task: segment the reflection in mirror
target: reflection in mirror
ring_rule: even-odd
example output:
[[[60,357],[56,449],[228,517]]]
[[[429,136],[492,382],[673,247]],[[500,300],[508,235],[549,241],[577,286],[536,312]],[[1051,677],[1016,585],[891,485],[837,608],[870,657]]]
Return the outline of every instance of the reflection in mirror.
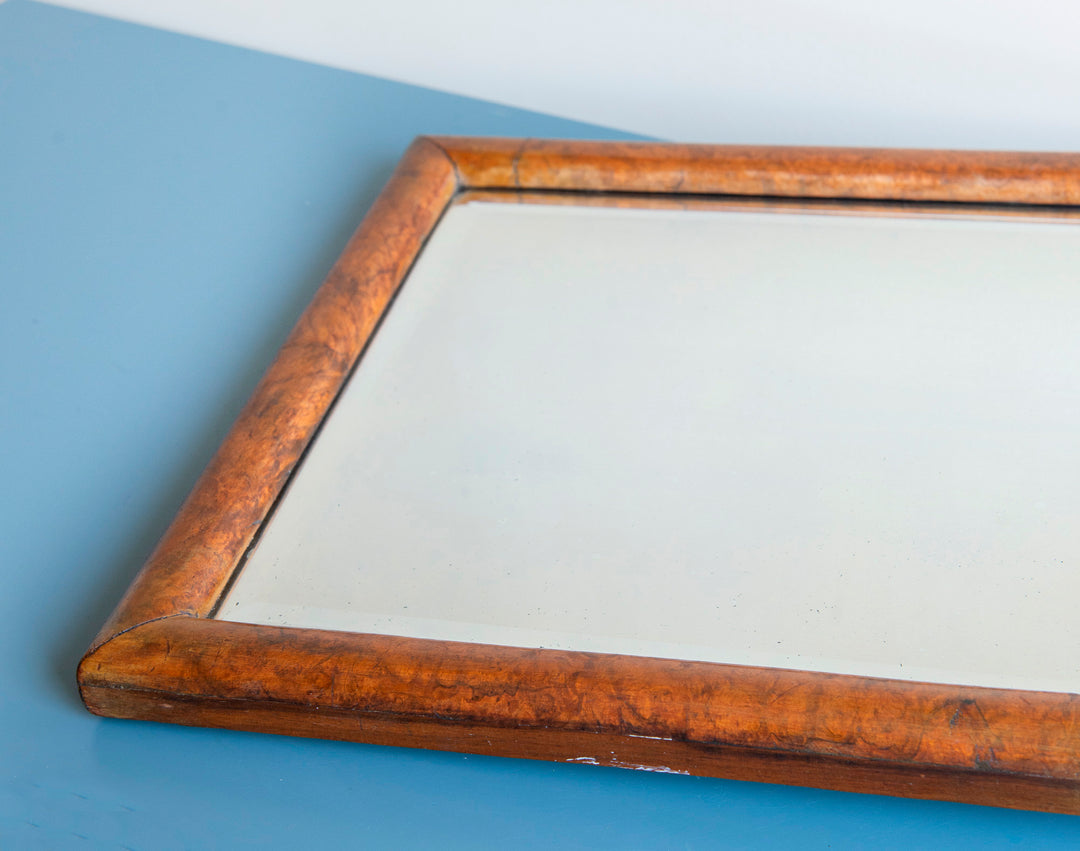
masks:
[[[1075,518],[1080,515],[1080,286],[1080,228],[1066,220],[903,212],[872,214],[743,206],[659,209],[553,205],[538,203],[460,202],[440,223],[216,615],[225,620],[535,647],[562,648],[1047,691],[1080,691],[1073,650],[1080,644]]]

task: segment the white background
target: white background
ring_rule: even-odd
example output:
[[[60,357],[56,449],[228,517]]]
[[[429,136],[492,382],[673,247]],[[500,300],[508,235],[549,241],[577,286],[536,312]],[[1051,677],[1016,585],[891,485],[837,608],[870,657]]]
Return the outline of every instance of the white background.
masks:
[[[411,83],[676,141],[1045,150],[1080,150],[1080,8],[1066,0],[908,0],[876,4],[851,0],[726,0],[554,0],[511,3],[492,0],[360,2],[353,0],[140,0],[63,0],[62,5]]]

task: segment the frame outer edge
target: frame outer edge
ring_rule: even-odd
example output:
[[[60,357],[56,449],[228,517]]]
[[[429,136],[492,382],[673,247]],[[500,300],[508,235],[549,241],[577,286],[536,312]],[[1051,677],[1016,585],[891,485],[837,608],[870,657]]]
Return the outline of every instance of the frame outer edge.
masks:
[[[958,789],[951,798],[988,803],[992,784],[1019,782],[1057,788],[1055,809],[1080,807],[1080,772],[1074,752],[1080,724],[1080,698],[1069,695],[928,684],[838,675],[566,651],[536,650],[313,630],[277,628],[194,618],[172,618],[142,625],[110,642],[87,664],[83,680],[90,708],[103,714],[201,724],[207,706],[224,712],[239,725],[257,708],[264,714],[257,730],[320,735],[371,742],[370,723],[447,725],[452,728],[503,738],[499,753],[571,761],[581,757],[569,746],[553,745],[555,733],[602,735],[620,743],[616,763],[648,767],[657,747],[668,752],[664,768],[725,776],[733,774],[729,754],[758,752],[764,761],[828,760],[895,776],[924,772],[953,777]],[[550,743],[532,754],[523,743],[542,733]],[[983,792],[961,790],[968,781],[990,782]],[[405,735],[381,743],[410,744]],[[838,785],[835,775],[823,785]]]
[[[417,138],[290,336],[169,529],[78,667],[83,702],[96,714],[407,745],[411,729],[426,746],[481,753],[481,735],[495,754],[571,760],[555,742],[595,738],[645,760],[664,752],[695,773],[860,790],[851,770],[874,774],[865,790],[1080,813],[1080,696],[923,684],[815,673],[546,650],[531,650],[310,630],[285,630],[206,619],[425,241],[459,188],[751,195],[1033,204],[1080,204],[1080,155],[730,147],[444,138]]]
[[[438,137],[434,139],[455,163],[467,188],[558,190],[688,194],[1043,205],[1080,205],[1080,153],[977,152],[893,149],[688,145],[636,142],[559,141]]]
[[[381,316],[459,185],[454,165],[439,146],[421,137],[414,141],[299,320],[177,514],[84,657],[77,676],[81,687],[87,659],[104,644],[138,625],[174,616],[203,617],[211,610],[376,327]]]

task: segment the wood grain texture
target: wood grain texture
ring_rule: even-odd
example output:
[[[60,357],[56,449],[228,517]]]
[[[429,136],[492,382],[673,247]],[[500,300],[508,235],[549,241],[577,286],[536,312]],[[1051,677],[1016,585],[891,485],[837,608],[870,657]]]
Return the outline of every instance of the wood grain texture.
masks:
[[[720,745],[698,745],[680,740],[657,741],[630,735],[537,727],[501,727],[321,707],[317,713],[290,705],[246,704],[241,707],[232,701],[167,695],[152,691],[103,689],[89,688],[89,695],[97,711],[104,715],[191,725],[498,756],[535,759],[672,774],[685,774],[896,796],[983,804],[1075,814],[1080,793],[1075,783],[1026,776],[956,771],[834,759]]]
[[[865,149],[683,145],[653,143],[444,138],[433,138],[456,163],[463,185],[472,188],[496,188],[686,194],[722,194],[814,198],[883,199],[946,202],[1051,205],[1080,204],[1080,154],[1062,154]]]
[[[522,190],[677,195],[693,205],[701,195],[1045,205],[1080,204],[1080,156],[728,147],[437,138],[417,140],[301,319],[168,531],[78,667],[79,688],[88,709],[99,714],[308,736],[628,767],[1080,813],[1080,696],[935,685],[817,673],[546,650],[534,650],[229,623],[208,617],[443,210],[463,190],[493,190],[514,203]]]
[[[405,744],[703,774],[858,789],[852,777],[877,777],[875,791],[910,788],[956,800],[983,801],[1000,789],[1053,789],[1054,809],[1070,809],[1080,803],[1080,766],[1077,759],[1080,701],[1076,696],[924,684],[834,675],[562,651],[534,650],[259,626],[185,617],[149,623],[125,633],[84,662],[80,677],[88,707],[101,713],[230,726],[229,708],[245,728],[391,744]],[[732,767],[751,754],[759,755],[738,772]],[[198,711],[205,701],[213,704],[208,716]],[[998,798],[989,802],[1015,806],[1015,800]]]
[[[178,614],[206,615],[211,609],[332,402],[420,248],[457,187],[452,168],[440,151],[428,141],[417,140],[405,155],[392,178],[291,333],[219,449],[136,579],[94,642],[95,646],[138,623]]]

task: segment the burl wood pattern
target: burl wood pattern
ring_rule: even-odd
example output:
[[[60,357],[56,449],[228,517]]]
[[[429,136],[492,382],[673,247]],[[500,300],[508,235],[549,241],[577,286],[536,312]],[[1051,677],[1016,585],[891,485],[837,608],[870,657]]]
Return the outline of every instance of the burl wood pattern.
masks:
[[[282,347],[278,355],[161,541],[96,639],[94,646],[137,624],[172,615],[204,616],[210,611],[325,414],[421,246],[456,189],[452,166],[433,144],[419,139],[407,152],[390,181]]]
[[[287,342],[169,530],[79,666],[79,686],[87,707],[98,714],[289,734],[649,769],[1080,813],[1080,698],[1070,695],[933,685],[805,672],[236,624],[207,618],[445,207],[463,189],[598,192],[878,199],[1038,205],[1080,203],[1080,156],[742,148],[438,138],[416,141]]]
[[[893,200],[943,202],[1054,205],[1080,205],[1080,174],[1077,154],[1069,154],[740,146],[672,145],[654,143],[435,138],[457,165],[463,183],[471,188],[503,188],[582,191]]]

